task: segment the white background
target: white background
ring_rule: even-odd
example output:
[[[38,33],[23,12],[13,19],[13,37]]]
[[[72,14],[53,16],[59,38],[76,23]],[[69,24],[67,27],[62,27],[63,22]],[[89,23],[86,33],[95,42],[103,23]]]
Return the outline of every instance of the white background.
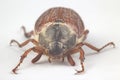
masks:
[[[120,80],[120,28],[120,0],[40,0],[0,0],[0,80]],[[30,61],[34,58],[36,54],[35,55],[32,51],[24,61],[22,65],[19,67],[18,74],[16,75],[11,73],[11,70],[15,67],[24,51],[30,47],[34,46],[31,44],[28,45],[23,48],[19,49],[16,45],[12,46],[8,46],[11,39],[15,39],[19,41],[20,42],[27,40],[24,36],[22,31],[20,27],[23,25],[27,27],[27,31],[33,30],[35,22],[40,15],[46,10],[52,7],[56,7],[57,6],[62,6],[74,9],[82,18],[84,22],[86,29],[89,29],[90,32],[86,41],[96,46],[96,47],[100,47],[107,43],[108,42],[112,41],[116,44],[116,48],[108,47],[102,51],[98,54],[97,55],[95,51],[90,50],[89,48],[85,47],[84,48],[86,54],[85,56],[86,58],[84,63],[85,65],[85,73],[78,75],[74,75],[75,71],[74,69],[81,69],[79,65],[79,54],[73,56],[73,57],[76,62],[76,66],[70,66],[66,59],[64,63],[63,63],[59,61],[51,64],[47,61],[47,57],[46,56],[42,56],[41,60],[39,60],[36,64],[32,64]]]

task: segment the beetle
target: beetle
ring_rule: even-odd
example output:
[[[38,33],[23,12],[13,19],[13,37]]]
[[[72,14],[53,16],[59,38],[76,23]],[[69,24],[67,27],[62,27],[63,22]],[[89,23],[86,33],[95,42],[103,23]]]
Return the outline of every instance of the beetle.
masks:
[[[83,63],[85,58],[84,54],[85,56],[84,50],[81,48],[84,46],[86,46],[93,50],[97,51],[98,52],[105,48],[106,47],[110,45],[116,46],[115,45],[113,42],[110,42],[106,44],[100,48],[97,48],[89,43],[85,42],[86,37],[89,32],[89,30],[85,29],[83,22],[81,18],[78,14],[78,13],[73,10],[69,8],[61,7],[53,7],[44,12],[37,20],[35,24],[34,30],[30,31],[31,32],[26,32],[26,28],[23,26],[22,28],[24,32],[25,37],[26,37],[29,39],[24,42],[20,44],[19,42],[13,39],[12,41],[11,39],[10,46],[12,43],[16,43],[19,47],[23,47],[29,43],[30,42],[32,42],[35,46],[25,51],[23,55],[22,55],[18,64],[12,71],[14,72],[12,73],[16,73],[17,68],[18,68],[23,61],[26,56],[32,51],[38,53],[36,57],[32,59],[32,61],[30,62],[34,63],[38,61],[41,57],[43,54],[47,56],[48,56],[48,61],[50,62],[54,60],[59,59],[63,61],[66,56],[68,61],[73,67],[76,64],[71,56],[71,55],[79,52],[80,54],[80,58],[79,56],[81,67],[83,68],[80,70],[75,70],[77,71],[76,74],[79,73],[84,72],[84,65]],[[31,38],[31,36],[34,36],[34,38]]]

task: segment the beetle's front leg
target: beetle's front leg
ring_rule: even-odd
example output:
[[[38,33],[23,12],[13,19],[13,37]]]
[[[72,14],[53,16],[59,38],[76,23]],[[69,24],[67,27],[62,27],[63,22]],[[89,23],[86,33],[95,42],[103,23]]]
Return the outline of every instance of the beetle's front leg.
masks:
[[[71,56],[72,55],[67,55],[68,62],[73,66],[75,65],[75,63]]]
[[[77,74],[82,72],[84,72],[84,65],[83,63],[85,58],[84,56],[84,52],[82,48],[77,47],[73,49],[66,53],[70,53],[68,54],[67,58],[69,62],[73,67],[75,64],[71,56],[70,56],[71,54],[74,54],[78,52],[80,52],[80,57],[79,57],[80,61],[81,61],[80,64],[81,64],[82,70],[76,70],[78,72],[74,74]],[[70,54],[70,55],[69,54]]]
[[[28,54],[32,49],[33,51],[34,46],[33,48],[31,48],[25,51],[25,53],[21,56],[20,61],[16,67],[12,70],[14,74],[15,73],[16,75],[16,70],[20,65],[23,61],[24,59]]]
[[[42,53],[38,54],[35,58],[33,58],[31,62],[34,63],[38,61],[40,59],[42,55]]]
[[[16,75],[16,72],[17,68],[18,68],[25,58],[30,52],[31,51],[37,52],[39,56],[38,58],[38,56],[33,59],[32,61],[33,63],[39,60],[40,56],[43,54],[43,50],[39,47],[32,47],[34,48],[30,48],[24,52],[24,53],[21,57],[19,62],[16,67],[12,70],[14,74],[15,73]]]
[[[82,69],[83,70],[75,70],[78,72],[74,74],[80,74],[78,73],[84,72],[84,64],[83,64],[85,57],[84,56],[84,52],[82,48],[79,48],[80,56],[79,58],[81,62],[80,62]]]
[[[39,44],[36,40],[32,39],[29,39],[24,42],[20,44],[19,42],[15,40],[11,40],[10,45],[13,43],[15,43],[20,47],[22,47],[26,45],[30,42],[31,42],[35,45],[38,46]]]

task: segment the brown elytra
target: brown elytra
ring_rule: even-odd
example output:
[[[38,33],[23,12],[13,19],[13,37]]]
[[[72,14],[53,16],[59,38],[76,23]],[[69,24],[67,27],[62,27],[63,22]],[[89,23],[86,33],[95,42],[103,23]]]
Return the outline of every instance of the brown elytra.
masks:
[[[72,9],[60,7],[55,7],[57,8],[52,8],[46,11],[40,16],[36,22],[35,27],[35,32],[40,32],[41,28],[42,30],[43,25],[49,22],[55,22],[56,20],[60,20],[65,23],[68,24],[72,25],[69,27],[73,28],[74,31],[75,29],[76,34],[80,35],[79,36],[83,33],[84,29],[84,25],[79,15],[74,11]]]

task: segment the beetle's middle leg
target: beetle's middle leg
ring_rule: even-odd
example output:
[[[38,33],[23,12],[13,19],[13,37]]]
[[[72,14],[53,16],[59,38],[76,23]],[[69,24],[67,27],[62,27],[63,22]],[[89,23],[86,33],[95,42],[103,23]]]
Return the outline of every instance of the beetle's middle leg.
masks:
[[[111,46],[115,47],[115,44],[112,42],[110,42],[106,44],[100,48],[96,48],[96,47],[88,43],[84,42],[80,44],[85,45],[93,50],[97,51],[98,52],[102,50],[108,46],[113,45]]]
[[[26,38],[30,38],[33,34],[33,31],[27,32],[26,33],[26,29],[23,25],[22,27],[23,31]]]
[[[24,42],[20,44],[19,42],[15,40],[11,40],[10,45],[13,43],[18,43],[16,44],[20,47],[23,47],[29,43],[30,42],[31,42],[35,45],[38,46],[39,44],[36,40],[32,39],[29,39]]]
[[[37,54],[41,56],[43,54],[43,50],[39,47],[32,47],[34,48],[30,48],[24,52],[24,53],[21,57],[19,62],[16,67],[12,70],[14,74],[15,73],[16,75],[16,71],[17,69],[23,61],[28,54],[32,51],[39,53]],[[32,61],[33,63],[37,61],[40,57],[35,57]]]

